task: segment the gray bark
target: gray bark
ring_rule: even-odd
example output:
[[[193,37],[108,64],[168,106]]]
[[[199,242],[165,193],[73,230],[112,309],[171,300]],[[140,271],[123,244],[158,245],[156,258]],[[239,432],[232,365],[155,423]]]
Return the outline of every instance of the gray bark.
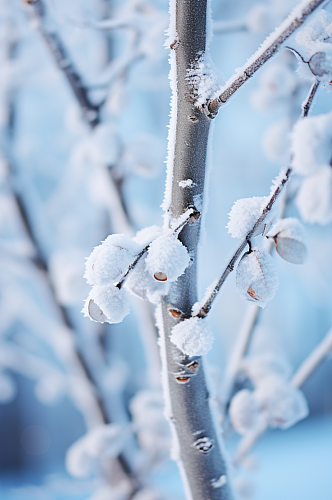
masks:
[[[179,458],[187,489],[187,497],[196,500],[230,500],[232,497],[227,479],[226,465],[220,448],[218,433],[215,428],[209,404],[209,397],[201,357],[187,357],[170,342],[171,329],[182,319],[190,317],[193,304],[197,301],[196,276],[197,250],[200,228],[200,217],[195,223],[186,225],[179,235],[179,239],[186,246],[192,257],[193,262],[172,286],[168,295],[163,298],[162,311],[164,337],[161,341],[166,343],[161,347],[166,349],[166,364],[163,368],[167,374],[171,409],[170,417],[177,435],[179,446]],[[170,222],[190,208],[195,208],[196,197],[203,197],[210,119],[194,104],[194,90],[187,79],[187,72],[206,48],[206,0],[182,0],[176,2],[176,27],[177,39],[171,43],[171,47],[175,52],[177,80],[176,85],[177,102],[176,135],[174,155],[171,200],[168,212]],[[193,183],[191,188],[181,188],[178,181],[192,179]]]

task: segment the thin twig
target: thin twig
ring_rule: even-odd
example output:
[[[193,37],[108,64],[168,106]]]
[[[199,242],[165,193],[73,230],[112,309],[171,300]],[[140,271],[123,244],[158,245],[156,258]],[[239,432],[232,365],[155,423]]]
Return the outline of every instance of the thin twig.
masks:
[[[196,316],[202,318],[206,316],[210,310],[213,302],[217,296],[222,286],[231,272],[232,272],[237,261],[239,259],[248,243],[252,238],[256,230],[264,221],[267,216],[271,211],[275,203],[280,196],[293,171],[290,166],[282,176],[279,183],[270,197],[268,202],[264,208],[261,215],[248,233],[231,258],[216,285]]]
[[[276,187],[267,204],[263,210],[261,215],[251,230],[247,234],[245,238],[239,246],[230,260],[216,285],[211,292],[197,315],[193,315],[201,318],[206,316],[210,310],[213,302],[217,296],[223,284],[230,273],[234,270],[234,266],[259,225],[263,222],[277,200],[280,196],[292,173],[292,168],[289,166],[280,181],[280,184]],[[319,82],[315,81],[310,88],[306,98],[302,105],[302,110],[300,119],[307,117],[312,106],[315,95],[319,87]],[[290,163],[291,165],[292,158],[291,157]]]
[[[228,81],[223,88],[219,96],[210,101],[206,107],[209,118],[214,118],[221,106],[225,104],[242,85],[246,82],[281,48],[283,43],[299,28],[313,11],[323,4],[328,0],[307,0],[302,2],[297,6],[283,23],[268,37],[262,45],[243,67],[234,74]]]

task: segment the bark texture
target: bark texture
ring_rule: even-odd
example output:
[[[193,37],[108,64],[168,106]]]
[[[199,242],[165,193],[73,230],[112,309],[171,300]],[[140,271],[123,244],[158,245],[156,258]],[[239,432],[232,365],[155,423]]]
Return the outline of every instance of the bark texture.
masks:
[[[165,343],[161,349],[166,351],[163,362],[167,365],[163,367],[169,391],[171,419],[178,439],[178,456],[187,489],[187,497],[196,500],[228,500],[232,498],[227,480],[226,468],[210,409],[208,392],[201,357],[187,357],[170,342],[171,329],[182,319],[190,317],[193,304],[197,301],[196,276],[197,248],[200,229],[200,219],[191,224],[187,224],[181,232],[179,238],[187,248],[192,258],[192,263],[181,277],[172,285],[168,296],[163,299],[162,309],[163,333],[161,341]],[[176,40],[171,41],[171,50],[175,51],[176,77],[176,90],[177,104],[175,126],[176,139],[174,145],[174,151],[170,151],[170,157],[173,157],[173,172],[171,192],[171,199],[168,210],[169,224],[191,207],[200,210],[203,197],[210,119],[195,104],[195,90],[187,79],[189,70],[206,50],[206,20],[207,4],[206,0],[182,0],[176,2]],[[179,182],[188,179],[193,180],[191,188],[180,187]],[[182,311],[180,317],[174,317],[170,310]]]

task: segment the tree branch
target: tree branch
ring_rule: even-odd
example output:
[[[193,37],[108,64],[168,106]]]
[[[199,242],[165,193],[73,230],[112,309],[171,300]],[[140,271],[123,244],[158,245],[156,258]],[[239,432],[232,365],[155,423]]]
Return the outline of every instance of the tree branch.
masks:
[[[237,70],[236,74],[229,79],[218,96],[207,103],[206,109],[210,118],[214,118],[221,106],[223,106],[243,84],[249,80],[271,57],[276,54],[283,44],[304,22],[313,11],[327,2],[325,0],[304,0],[297,6],[283,23],[270,35],[256,52],[241,69]]]
[[[197,500],[228,500],[232,499],[231,490],[227,481],[227,472],[219,441],[218,432],[215,428],[209,404],[209,399],[201,357],[187,357],[170,342],[171,329],[180,321],[171,314],[170,310],[177,309],[183,312],[185,316],[190,317],[191,309],[196,300],[197,293],[196,284],[197,250],[200,228],[200,220],[195,223],[185,225],[178,238],[187,247],[193,262],[171,287],[168,296],[162,298],[162,305],[157,314],[157,322],[160,333],[160,344],[163,368],[163,383],[167,405],[166,412],[171,424],[174,436],[174,450],[183,478],[188,499]],[[193,86],[188,80],[188,69],[193,67],[206,48],[206,0],[171,1],[171,22],[169,31],[171,51],[171,84],[173,93],[170,131],[169,136],[169,153],[164,207],[166,211],[165,225],[172,228],[172,222],[189,208],[197,207],[197,201],[202,202],[210,121],[204,113],[196,107],[193,98]],[[190,189],[181,187],[181,181],[189,179],[193,180]]]

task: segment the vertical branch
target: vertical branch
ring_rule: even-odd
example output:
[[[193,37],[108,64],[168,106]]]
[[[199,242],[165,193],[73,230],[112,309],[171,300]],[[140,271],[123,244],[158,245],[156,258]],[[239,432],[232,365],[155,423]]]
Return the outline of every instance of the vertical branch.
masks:
[[[170,309],[179,309],[185,317],[190,317],[192,307],[197,299],[196,280],[197,250],[200,228],[200,220],[195,223],[188,225],[181,232],[179,238],[189,251],[193,262],[171,287],[168,296],[163,298],[161,314],[158,318],[161,336],[161,347],[164,375],[163,379],[168,403],[167,413],[171,421],[177,448],[177,458],[186,487],[188,499],[204,500],[231,499],[231,494],[227,479],[226,466],[221,452],[218,433],[215,428],[209,405],[209,396],[201,357],[187,357],[170,342],[171,329],[180,321],[170,314]],[[183,0],[171,2],[171,25],[170,29],[172,90],[173,94],[172,102],[173,106],[169,137],[169,151],[166,193],[164,207],[167,211],[165,223],[171,225],[173,219],[180,216],[189,208],[197,208],[197,202],[202,203],[210,122],[209,118],[195,105],[192,87],[188,81],[188,70],[193,67],[206,48],[207,0]],[[191,188],[182,188],[178,182],[188,179],[193,180]]]

